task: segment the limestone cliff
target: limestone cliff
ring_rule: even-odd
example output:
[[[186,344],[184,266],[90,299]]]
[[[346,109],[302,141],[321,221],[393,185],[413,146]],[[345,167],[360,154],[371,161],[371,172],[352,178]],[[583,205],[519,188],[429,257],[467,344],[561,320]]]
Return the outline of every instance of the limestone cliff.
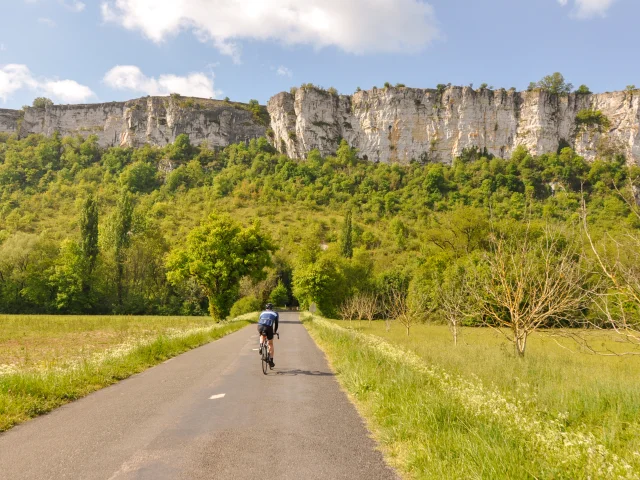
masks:
[[[0,132],[13,134],[17,132],[21,120],[23,116],[23,112],[16,110],[0,109]]]
[[[640,91],[559,96],[540,91],[524,92],[453,87],[437,90],[392,87],[358,92],[351,96],[334,95],[316,88],[300,88],[294,94],[280,93],[270,100],[267,107],[271,117],[272,141],[280,151],[294,157],[305,157],[310,150],[318,148],[324,155],[335,152],[339,139],[343,138],[360,151],[360,155],[374,161],[386,162],[418,160],[448,162],[465,149],[475,147],[501,157],[508,157],[516,146],[523,145],[535,154],[555,152],[560,145],[568,145],[591,161],[597,153],[613,148],[624,153],[633,162],[640,163]],[[586,121],[577,121],[577,115],[587,111]],[[600,110],[605,117],[595,115]]]
[[[49,135],[57,131],[62,135],[81,134],[85,136],[92,134],[97,135],[101,146],[140,146],[146,143],[162,146],[173,142],[180,133],[188,134],[193,144],[208,142],[210,146],[223,146],[264,136],[267,128],[244,105],[212,100],[181,97],[148,97],[130,101],[83,105],[56,105],[45,109],[29,108],[24,111],[0,110],[0,132],[17,133],[22,137],[32,133]]]

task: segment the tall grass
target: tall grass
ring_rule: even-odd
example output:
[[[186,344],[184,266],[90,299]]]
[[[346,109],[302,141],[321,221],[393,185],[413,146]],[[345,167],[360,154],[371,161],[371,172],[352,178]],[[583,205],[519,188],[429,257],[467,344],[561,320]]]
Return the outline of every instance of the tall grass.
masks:
[[[633,356],[607,357],[580,352],[576,344],[569,339],[555,336],[553,331],[532,335],[525,359],[516,358],[513,349],[500,334],[491,329],[469,328],[463,330],[460,346],[454,348],[451,335],[445,326],[417,325],[408,338],[400,325],[393,325],[388,332],[382,322],[358,322],[354,325],[360,331],[380,336],[419,355],[426,363],[440,366],[449,372],[467,377],[474,377],[508,395],[516,396],[522,392],[535,401],[535,408],[554,417],[563,416],[569,427],[584,428],[592,433],[608,448],[614,451],[628,452],[637,458],[634,452],[640,452],[640,381],[640,357]],[[628,350],[629,345],[620,342],[620,338],[614,334],[591,333],[590,342],[614,351]]]
[[[0,370],[0,432],[28,419],[46,412],[144,370],[169,358],[238,330],[249,324],[248,316],[233,321],[214,325],[209,319],[154,317],[146,319],[142,317],[97,317],[53,318],[49,321],[41,318],[12,318],[13,326],[21,324],[35,357],[43,357],[43,352],[51,355],[50,342],[62,341],[64,354],[60,358],[17,364],[4,364],[4,370]],[[86,348],[80,343],[76,344],[75,349],[68,347],[64,332],[73,334],[71,338],[78,339],[76,334],[111,331],[115,328],[130,334],[116,337],[120,342],[107,342],[109,348]],[[13,344],[7,321],[0,330],[5,334],[2,345]]]
[[[398,348],[376,336],[341,328],[330,322],[319,319],[306,323],[311,333],[330,359],[341,383],[352,395],[390,459],[407,477],[424,478],[637,478],[640,471],[634,451],[617,444],[615,451],[606,445],[583,424],[575,425],[562,414],[541,410],[528,385],[511,378],[512,388],[503,389],[494,383],[489,383],[472,374],[469,368],[452,368],[452,363],[430,362],[406,348]],[[441,358],[447,358],[454,348],[444,349],[440,344]],[[421,335],[414,336],[434,348],[433,340]],[[500,348],[486,351],[494,357],[502,356]],[[473,363],[476,358],[467,356],[467,363]],[[460,353],[461,362],[465,353]]]

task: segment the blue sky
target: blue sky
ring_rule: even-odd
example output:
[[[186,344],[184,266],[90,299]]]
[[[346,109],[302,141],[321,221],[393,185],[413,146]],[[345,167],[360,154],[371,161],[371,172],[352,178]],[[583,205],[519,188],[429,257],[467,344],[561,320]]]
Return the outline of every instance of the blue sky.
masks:
[[[640,2],[634,0],[335,0],[3,0],[0,33],[0,108],[19,108],[41,94],[59,103],[102,102],[171,92],[244,101],[254,98],[264,103],[274,94],[305,82],[338,89],[342,94],[398,81],[414,87],[434,87],[437,83],[470,84],[522,89],[547,74],[560,70],[573,85],[586,84],[595,92],[619,90],[630,84],[640,85],[640,64],[637,60],[637,20],[640,16]]]

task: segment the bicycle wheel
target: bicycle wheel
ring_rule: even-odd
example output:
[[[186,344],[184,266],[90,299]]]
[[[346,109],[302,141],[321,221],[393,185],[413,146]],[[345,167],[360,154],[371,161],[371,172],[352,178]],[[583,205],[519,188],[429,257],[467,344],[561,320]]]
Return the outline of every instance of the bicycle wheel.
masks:
[[[262,351],[261,361],[263,374],[267,375],[267,372],[269,364],[269,355],[267,346],[266,343],[263,347],[263,353]]]

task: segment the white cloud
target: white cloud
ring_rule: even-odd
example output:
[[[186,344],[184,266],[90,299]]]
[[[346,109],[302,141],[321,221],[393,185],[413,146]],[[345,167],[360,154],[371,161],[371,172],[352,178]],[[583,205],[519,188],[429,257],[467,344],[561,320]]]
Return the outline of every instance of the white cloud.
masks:
[[[86,5],[84,2],[77,0],[73,0],[67,1],[63,0],[59,0],[60,3],[69,10],[73,12],[78,13],[82,12],[86,7]]]
[[[237,61],[240,54],[240,46],[237,42],[248,39],[280,41],[285,44],[306,44],[319,48],[333,46],[350,53],[403,52],[415,52],[424,49],[439,35],[433,8],[422,0],[282,0],[245,0],[239,1],[217,0],[102,0],[102,16],[107,21],[117,23],[131,30],[139,30],[156,43],[185,30],[191,30],[202,42],[209,42],[222,53],[231,56]]]
[[[293,76],[293,72],[288,68],[283,66],[279,66],[276,72],[278,74],[277,75],[281,76],[292,77]]]
[[[80,84],[73,80],[39,79],[35,78],[27,66],[19,64],[10,64],[0,68],[0,98],[4,103],[14,93],[20,90],[27,89],[31,90],[37,95],[44,95],[52,97],[55,100],[67,103],[76,103],[85,101],[95,96],[94,92],[88,87]]]
[[[574,9],[573,14],[576,18],[583,19],[591,18],[597,16],[604,17],[606,13],[616,0],[573,0],[574,4]],[[565,6],[569,4],[569,0],[558,0],[561,6]]]
[[[48,18],[41,17],[37,19],[38,23],[40,23],[52,28],[56,26],[56,24],[52,19]]]
[[[36,89],[37,83],[33,78],[29,70],[25,65],[10,64],[0,68],[0,98],[4,102],[15,92],[24,88]]]
[[[125,65],[113,67],[105,76],[103,80],[106,84],[112,88],[122,90],[129,90],[143,93],[149,95],[167,95],[171,93],[178,93],[182,95],[207,98],[213,97],[214,98],[220,93],[214,89],[213,73],[209,76],[201,72],[193,73],[184,76],[180,76],[169,74],[161,75],[157,78],[147,77],[137,66]]]
[[[40,87],[45,93],[65,103],[81,103],[94,96],[94,92],[88,87],[80,84],[72,80],[59,80],[53,81],[49,80],[42,83]]]

